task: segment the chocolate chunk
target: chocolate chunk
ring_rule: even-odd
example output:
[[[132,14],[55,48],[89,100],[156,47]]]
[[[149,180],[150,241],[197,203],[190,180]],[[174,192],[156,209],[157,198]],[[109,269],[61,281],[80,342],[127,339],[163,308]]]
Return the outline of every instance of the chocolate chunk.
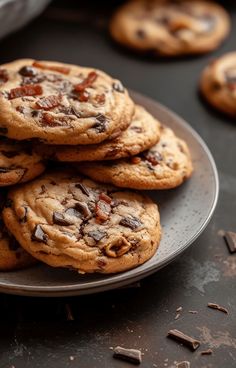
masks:
[[[200,345],[200,341],[193,338],[176,329],[173,329],[168,332],[167,336],[171,338],[179,341],[185,345],[189,347],[193,350],[196,350]]]
[[[1,151],[1,154],[8,158],[12,158],[17,156],[18,154],[19,156],[19,152],[17,151],[3,151],[5,150]]]
[[[96,204],[95,210],[96,216],[97,221],[99,222],[103,222],[107,220],[108,220],[111,210],[111,205],[106,201],[102,199],[99,199],[99,200]]]
[[[85,187],[86,186],[80,183],[79,183],[75,185],[75,187],[80,189],[81,190],[83,194],[87,195],[89,198],[90,195],[89,190]]]
[[[119,359],[135,364],[139,365],[142,361],[142,358],[141,351],[136,349],[128,349],[118,346],[116,348],[115,346],[113,357],[117,359]]]
[[[143,131],[144,130],[140,127],[135,126],[131,127],[130,128],[130,129],[138,133],[142,133]]]
[[[154,166],[158,165],[162,160],[163,162],[163,158],[162,155],[158,152],[153,153],[149,152],[143,154],[144,158]]]
[[[0,173],[6,173],[12,170],[10,168],[0,167]]]
[[[208,349],[204,351],[201,351],[201,355],[209,355],[213,354],[213,353],[212,349]]]
[[[228,314],[228,310],[225,308],[215,303],[208,303],[207,307],[208,306],[210,308],[215,309],[224,313]]]
[[[177,363],[176,368],[190,368],[190,362],[188,361],[184,361]]]
[[[99,133],[105,132],[107,127],[107,123],[108,123],[107,119],[104,115],[100,114],[96,116],[96,122],[93,126],[94,129]]]
[[[146,36],[146,34],[144,30],[140,29],[139,28],[136,32],[137,37],[141,39],[144,39]]]
[[[30,66],[25,66],[21,68],[18,73],[23,76],[30,77],[36,76],[37,74],[37,73],[36,69]]]
[[[4,135],[8,133],[8,129],[5,127],[0,127],[0,134],[3,134]]]
[[[36,117],[38,117],[42,114],[41,111],[36,110],[32,110],[31,112],[31,116],[35,118]]]
[[[91,213],[89,209],[87,204],[84,202],[78,202],[75,204],[75,208],[81,212],[85,218],[89,218],[91,215]]]
[[[53,223],[59,225],[66,226],[68,226],[74,223],[71,220],[67,219],[66,219],[64,214],[58,212],[54,212],[53,215]]]
[[[124,218],[120,220],[119,224],[123,226],[131,228],[133,230],[137,229],[138,228],[142,225],[142,222],[137,218],[133,216],[131,217],[124,217]]]
[[[112,84],[113,89],[118,92],[120,93],[124,93],[125,90],[121,82],[119,81],[115,82]]]
[[[9,198],[7,198],[7,199],[4,206],[6,208],[11,208],[13,204],[13,201]]]
[[[40,225],[36,225],[34,229],[32,234],[31,239],[33,241],[43,242],[43,243],[47,244],[48,236],[43,230],[41,226]]]
[[[224,238],[228,247],[230,253],[235,253],[236,251],[236,233],[232,232],[225,232]]]
[[[95,231],[90,231],[88,232],[88,236],[92,237],[94,240],[98,242],[107,235],[106,232],[98,230],[93,230]]]
[[[27,220],[28,207],[24,206],[23,209],[24,209],[24,213],[23,217],[18,220],[22,223],[25,223]]]
[[[68,208],[65,212],[67,215],[76,217],[81,218],[81,212],[78,212],[75,208],[71,207],[72,208]]]

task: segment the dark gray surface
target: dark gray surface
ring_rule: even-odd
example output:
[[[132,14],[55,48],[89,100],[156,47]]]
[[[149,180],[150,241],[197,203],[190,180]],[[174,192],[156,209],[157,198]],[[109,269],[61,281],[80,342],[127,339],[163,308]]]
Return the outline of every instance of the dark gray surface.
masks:
[[[219,189],[218,176],[214,161],[207,147],[198,135],[189,125],[176,115],[154,101],[137,93],[132,92],[131,96],[137,104],[142,104],[154,117],[174,130],[178,136],[186,141],[191,148],[191,152],[194,168],[194,172],[190,180],[174,190],[166,191],[150,191],[149,194],[159,207],[161,217],[162,237],[158,251],[151,259],[135,269],[115,275],[83,275],[67,270],[52,268],[42,264],[13,272],[0,272],[0,291],[19,295],[34,296],[66,296],[87,294],[114,289],[136,281],[160,269],[172,261],[185,250],[197,238],[207,225],[214,211],[217,201]]]
[[[80,27],[75,23],[52,19],[52,14],[35,22],[21,32],[1,42],[1,62],[24,56],[39,58],[55,59],[101,67],[124,81],[127,86],[148,95],[173,109],[193,126],[208,144],[215,158],[220,176],[220,194],[218,206],[212,220],[204,232],[190,249],[176,261],[154,275],[142,281],[140,288],[128,289],[90,296],[52,300],[16,297],[2,295],[0,299],[1,325],[0,340],[0,367],[10,367],[13,363],[16,368],[35,367],[43,368],[47,367],[112,368],[126,367],[130,365],[112,359],[112,353],[109,347],[119,345],[142,348],[144,354],[142,367],[174,368],[174,361],[189,360],[194,368],[218,367],[235,368],[236,361],[236,257],[229,255],[219,231],[222,229],[235,231],[236,227],[235,213],[236,203],[236,168],[234,160],[236,153],[236,124],[215,113],[201,102],[197,93],[197,85],[200,72],[209,60],[226,51],[235,49],[236,42],[236,14],[233,10],[234,23],[232,33],[224,45],[215,53],[198,58],[173,61],[162,61],[148,60],[122,51],[110,42],[104,30],[88,23]],[[194,353],[165,337],[169,328],[177,328],[198,338],[203,341],[202,346]],[[229,309],[229,316],[207,308],[207,302],[218,302]],[[71,307],[75,320],[67,323],[66,303]],[[200,351],[210,346],[214,350],[213,356],[200,356]],[[174,320],[176,307],[183,306],[183,312],[178,320]],[[189,314],[188,310],[197,310],[198,314]],[[74,361],[69,360],[70,355],[76,356]],[[63,18],[68,14],[63,11]]]

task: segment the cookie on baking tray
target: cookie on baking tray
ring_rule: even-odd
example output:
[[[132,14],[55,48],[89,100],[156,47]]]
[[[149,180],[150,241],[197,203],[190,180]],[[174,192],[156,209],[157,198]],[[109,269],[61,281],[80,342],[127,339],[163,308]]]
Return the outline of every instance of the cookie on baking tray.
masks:
[[[181,0],[177,1],[169,0],[134,0],[126,3],[117,10],[112,19],[110,27],[110,31],[113,38],[121,44],[132,49],[144,52],[151,52],[157,55],[168,56],[175,56],[193,54],[200,54],[209,52],[217,48],[228,35],[230,28],[230,20],[229,16],[222,6],[213,2],[200,0]]]
[[[20,140],[38,138],[50,144],[94,144],[119,133],[129,125],[134,111],[134,104],[130,98],[127,91],[119,81],[112,78],[103,72],[98,70],[63,63],[44,61],[37,61],[29,59],[22,59],[0,66],[0,134],[4,135],[9,138]]]
[[[31,182],[12,189],[9,193],[8,198],[10,205],[3,209],[3,217],[6,225],[23,247],[36,258],[54,267],[66,267],[73,268],[83,273],[114,273],[130,269],[143,263],[154,255],[159,244],[161,233],[160,220],[157,205],[144,195],[97,183],[66,170],[58,172],[50,172]]]
[[[103,141],[100,144],[92,145],[62,146],[56,146],[40,144],[36,147],[36,152],[38,152],[46,158],[62,161],[86,161],[109,160],[114,160],[138,154],[156,144],[160,137],[160,123],[153,117],[142,107],[137,105],[135,108],[135,114],[129,127],[119,135],[116,139]]]
[[[176,187],[183,183],[186,179],[190,177],[192,172],[192,162],[187,144],[182,140],[178,138],[170,128],[162,127],[161,136],[159,142],[148,150],[140,154],[127,159],[123,159],[112,162],[87,162],[76,165],[79,171],[100,182],[111,183],[119,187],[122,187],[145,190],[152,189],[168,189]]]

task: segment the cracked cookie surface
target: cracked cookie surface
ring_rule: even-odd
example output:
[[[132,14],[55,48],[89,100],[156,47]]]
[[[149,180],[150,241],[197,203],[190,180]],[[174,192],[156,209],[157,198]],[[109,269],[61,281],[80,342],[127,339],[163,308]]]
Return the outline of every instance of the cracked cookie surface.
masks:
[[[75,162],[84,161],[113,160],[138,154],[154,145],[160,139],[160,123],[142,107],[137,105],[135,108],[135,114],[129,127],[116,138],[112,140],[108,140],[96,145],[78,146],[54,146],[40,145],[36,146],[36,151],[43,155],[46,158],[62,161],[70,161]]]
[[[79,175],[75,175],[72,171],[48,173],[30,183],[21,186],[10,191],[8,195],[8,207],[4,207],[3,218],[8,228],[24,248],[36,258],[54,267],[67,267],[76,269],[82,273],[87,272],[114,273],[129,269],[143,263],[153,256],[159,244],[161,233],[159,214],[157,206],[146,196],[107,185],[98,184]]]
[[[168,56],[174,56],[192,54],[199,54],[208,52],[217,48],[229,33],[230,25],[230,19],[224,8],[217,4],[212,2],[197,0],[190,1],[182,0],[177,1],[165,0],[135,0],[124,4],[113,16],[110,27],[111,34],[114,39],[125,46],[141,51],[151,52],[157,55]]]
[[[204,96],[208,102],[218,110],[236,118],[236,52],[232,52],[226,54],[211,62],[204,70],[201,77],[200,86],[201,91]]]
[[[160,139],[158,143],[148,150],[140,154],[127,159],[123,159],[112,162],[104,162],[82,163],[76,166],[79,171],[100,182],[111,183],[119,187],[123,187],[137,189],[170,189],[178,186],[192,174],[192,164],[189,150],[186,143],[182,140],[175,136],[174,132],[170,128],[162,127]]]
[[[55,62],[43,61],[37,61],[29,59],[22,59],[0,66],[0,134],[13,139],[20,140],[38,138],[50,144],[91,144],[98,143],[115,134],[117,135],[129,125],[134,111],[134,105],[127,92],[119,80],[115,80],[100,70]]]
[[[0,137],[0,186],[6,186],[29,181],[38,176],[45,170],[45,165],[42,160],[42,156],[32,151],[32,148],[30,144],[26,142],[20,142],[12,140],[2,137]]]

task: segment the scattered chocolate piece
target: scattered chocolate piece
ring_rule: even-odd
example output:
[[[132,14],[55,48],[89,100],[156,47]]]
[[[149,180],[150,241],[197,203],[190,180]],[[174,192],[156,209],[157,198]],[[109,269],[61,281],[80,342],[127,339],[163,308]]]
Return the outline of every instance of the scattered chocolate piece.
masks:
[[[201,355],[209,355],[213,354],[213,353],[212,349],[208,349],[204,351],[201,351]]]
[[[47,244],[48,236],[43,230],[41,226],[40,225],[36,225],[34,229],[31,237],[32,241],[37,241],[42,242],[46,244]]]
[[[61,96],[59,95],[60,96],[53,95],[49,95],[49,96],[42,98],[36,102],[36,104],[37,108],[41,109],[46,110],[46,111],[54,108],[60,105],[61,100]]]
[[[137,229],[138,228],[142,225],[142,222],[137,218],[133,216],[134,217],[124,217],[124,218],[120,220],[119,224],[123,226],[131,228],[133,230]]]
[[[230,253],[235,253],[236,251],[236,233],[232,232],[225,232],[224,237],[225,240],[228,247]]]
[[[179,341],[185,345],[189,347],[193,350],[196,350],[200,345],[200,341],[193,338],[176,329],[172,329],[174,330],[170,330],[167,335],[169,337]]]
[[[88,232],[88,236],[92,237],[95,241],[99,242],[100,240],[106,236],[106,232],[98,230],[93,230],[95,231],[90,231]]]
[[[179,312],[177,315],[176,313],[175,320],[179,319],[180,315]]]
[[[183,310],[183,306],[182,308],[181,306],[177,308],[176,311],[177,312],[181,312]]]
[[[68,226],[74,223],[68,219],[65,218],[64,214],[58,212],[54,212],[53,215],[53,223],[56,224],[64,226]]]
[[[217,304],[213,303],[208,303],[207,307],[208,306],[210,308],[215,309],[222,312],[226,314],[228,314],[228,310],[225,308]]]
[[[189,310],[188,312],[192,314],[197,314],[199,312],[194,310]]]
[[[190,362],[188,361],[184,361],[177,363],[176,368],[190,368]]]
[[[84,194],[88,196],[90,195],[89,191],[88,190],[83,184],[79,183],[75,185],[75,187],[80,189],[82,192]]]
[[[140,351],[136,349],[128,349],[118,346],[114,348],[114,352],[113,357],[117,359],[121,359],[122,360],[127,361],[134,364],[140,364],[142,361],[141,351]]]

